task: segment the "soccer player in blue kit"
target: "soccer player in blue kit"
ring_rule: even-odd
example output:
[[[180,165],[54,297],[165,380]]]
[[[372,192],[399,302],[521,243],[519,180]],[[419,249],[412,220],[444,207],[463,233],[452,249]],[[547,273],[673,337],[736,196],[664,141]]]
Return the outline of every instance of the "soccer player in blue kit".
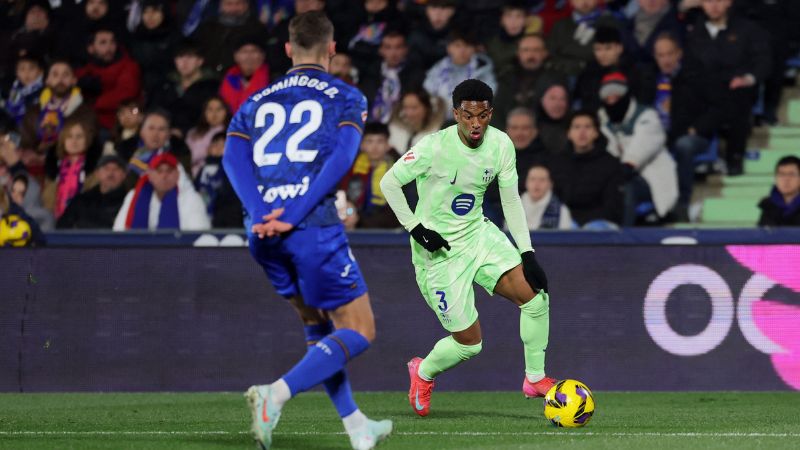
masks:
[[[251,386],[245,395],[251,410],[253,435],[262,448],[268,449],[283,406],[290,398],[319,384],[323,385],[342,419],[353,449],[370,449],[392,432],[392,421],[374,421],[367,418],[355,404],[345,369],[346,363],[366,350],[375,336],[374,320],[365,283],[351,251],[334,205],[334,188],[350,168],[358,152],[367,106],[365,97],[360,91],[327,73],[330,58],[334,53],[333,26],[323,12],[309,12],[294,17],[289,24],[290,39],[285,50],[295,65],[286,75],[250,97],[236,114],[229,127],[223,163],[226,172],[246,211],[245,226],[249,231],[249,246],[252,256],[263,268],[278,293],[288,299],[304,323],[308,350],[300,362],[271,384]]]

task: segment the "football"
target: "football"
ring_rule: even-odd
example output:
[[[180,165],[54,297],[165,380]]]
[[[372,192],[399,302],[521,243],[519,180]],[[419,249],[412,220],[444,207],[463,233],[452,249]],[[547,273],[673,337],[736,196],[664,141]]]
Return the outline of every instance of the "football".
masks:
[[[557,382],[547,393],[544,399],[544,414],[553,426],[573,428],[585,426],[590,420],[595,410],[595,401],[589,388],[580,381],[568,379]]]
[[[21,247],[25,246],[30,242],[32,235],[30,225],[23,219],[16,215],[10,215],[0,219],[0,246],[6,246]]]

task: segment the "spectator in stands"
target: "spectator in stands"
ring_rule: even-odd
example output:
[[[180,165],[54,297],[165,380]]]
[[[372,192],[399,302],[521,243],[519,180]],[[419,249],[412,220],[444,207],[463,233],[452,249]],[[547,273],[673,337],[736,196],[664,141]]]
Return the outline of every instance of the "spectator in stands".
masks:
[[[527,2],[531,13],[528,17],[526,24],[526,33],[532,33],[541,34],[545,36],[549,35],[552,28],[555,23],[570,16],[572,12],[572,4],[567,0],[533,0]]]
[[[283,20],[271,31],[267,44],[267,60],[269,63],[271,74],[270,79],[276,79],[284,76],[292,65],[291,59],[286,56],[285,44],[289,41],[288,20]],[[295,15],[313,11],[321,11],[325,9],[326,4],[325,0],[295,0],[294,5]]]
[[[452,28],[452,24],[458,2],[454,0],[428,0],[425,7],[425,19],[421,25],[414,28],[409,36],[409,42],[411,63],[419,67],[428,68],[443,58],[447,56],[448,37]]]
[[[144,118],[144,113],[140,103],[137,99],[128,99],[122,101],[117,111],[117,120],[111,134],[111,140],[105,142],[104,153],[116,153],[123,142],[137,135]]]
[[[602,78],[612,72],[622,72],[626,76],[631,92],[639,92],[639,77],[635,65],[624,56],[624,49],[621,35],[618,29],[611,27],[597,27],[592,46],[594,58],[586,67],[578,78],[575,93],[582,109],[596,112],[601,103],[598,94]]]
[[[778,161],[775,172],[775,184],[769,197],[762,199],[758,205],[761,210],[761,214],[758,224],[760,226],[800,226],[800,159],[796,156],[785,156]]]
[[[235,46],[234,59],[236,64],[226,72],[219,89],[219,94],[224,100],[230,110],[234,114],[250,95],[266,87],[269,83],[269,67],[266,63],[264,45],[261,37],[255,35],[251,36],[243,36]]]
[[[553,153],[560,152],[565,149],[567,138],[567,131],[569,127],[569,114],[570,110],[568,93],[567,88],[564,84],[558,83],[553,83],[545,89],[541,99],[537,104],[537,127],[543,143],[548,152]]]
[[[727,143],[726,152],[728,175],[743,174],[743,159],[747,142],[751,129],[751,112],[757,93],[757,85],[769,75],[771,64],[770,48],[765,33],[756,25],[746,19],[729,15],[731,0],[702,0],[703,14],[695,24],[689,26],[687,37],[686,69],[694,94],[702,105],[701,113],[693,118],[689,132],[709,139],[715,134],[724,131]]]
[[[353,66],[352,59],[346,52],[337,52],[330,60],[329,73],[339,78],[345,82],[352,85],[356,85],[359,79],[358,69]]]
[[[384,197],[380,187],[380,181],[383,176],[392,166],[396,160],[395,155],[391,154],[391,148],[389,144],[389,130],[386,125],[378,122],[373,122],[365,125],[360,151],[350,171],[344,178],[340,184],[342,190],[346,192],[347,199],[353,202],[359,214],[359,227],[366,228],[398,228],[399,223]]]
[[[581,226],[597,221],[609,222],[615,224],[620,224],[622,220],[623,198],[622,192],[623,178],[619,161],[607,151],[607,142],[600,134],[596,115],[590,112],[582,111],[574,114],[569,122],[567,151],[555,155],[550,166],[552,179],[555,187],[554,191],[560,200],[568,206],[574,221]]]
[[[114,125],[116,112],[121,102],[126,99],[135,98],[140,95],[141,74],[138,64],[128,55],[126,51],[117,45],[116,32],[109,27],[99,27],[91,36],[88,47],[88,52],[91,57],[90,62],[76,72],[83,86],[92,91],[95,95],[93,106],[100,128],[110,131]]]
[[[545,229],[571,229],[573,226],[569,208],[561,202],[553,192],[553,185],[548,167],[542,165],[533,165],[528,171],[524,182],[526,187],[525,191],[521,196],[523,209],[525,213],[528,226],[530,230]]]
[[[175,42],[175,36],[173,32],[173,25],[166,0],[143,0],[142,5],[141,22],[134,31],[131,42],[131,54],[140,66],[142,73],[142,90],[147,94],[153,93],[164,81],[167,74],[166,70],[171,64],[171,59]]]
[[[444,57],[428,70],[423,86],[432,96],[437,96],[445,101],[445,117],[452,120],[452,90],[460,83],[469,78],[477,79],[484,82],[494,90],[497,85],[494,75],[494,67],[492,61],[484,54],[476,53],[477,42],[471,34],[453,31],[448,39],[447,50],[448,56]]]
[[[41,205],[41,188],[38,182],[30,176],[22,162],[19,144],[19,139],[13,119],[4,110],[0,109],[0,191],[12,190],[15,178],[24,177],[27,181],[27,188],[22,199],[22,209],[32,216],[43,230],[52,230],[54,226],[54,220],[52,214]]]
[[[152,158],[163,153],[170,153],[179,160],[186,174],[191,173],[191,154],[184,141],[170,134],[170,116],[166,111],[157,109],[145,114],[139,134],[123,142],[117,152],[122,158],[129,162],[128,185],[132,184],[136,179],[147,171],[149,162]]]
[[[630,91],[625,76],[620,72],[613,72],[603,78],[599,94],[603,105],[598,112],[602,133],[609,140],[608,151],[621,162],[626,183],[625,188],[625,204],[623,226],[633,226],[637,218],[637,207],[644,202],[652,202],[656,213],[663,219],[674,207],[678,198],[678,183],[675,163],[666,148],[666,136],[654,109],[638,103]]]
[[[195,187],[205,202],[207,213],[214,228],[238,228],[242,226],[243,220],[242,205],[225,172],[222,163],[222,156],[224,155],[226,135],[225,131],[219,131],[214,135],[209,144],[206,158],[199,172],[195,178]]]
[[[360,88],[367,98],[369,105],[369,120],[388,124],[391,119],[392,112],[400,101],[401,93],[421,86],[424,80],[425,72],[422,68],[407,63],[408,49],[405,36],[400,31],[389,31],[383,35],[379,49],[381,60],[370,67],[360,81]]]
[[[656,64],[654,73],[642,77],[648,80],[648,85],[643,87],[644,95],[643,104],[652,104],[658,115],[661,124],[667,135],[667,146],[672,152],[678,168],[679,198],[674,211],[676,220],[680,222],[690,221],[688,212],[693,189],[695,170],[695,157],[708,149],[710,142],[706,138],[689,132],[691,118],[698,114],[701,107],[692,93],[682,63],[683,52],[677,39],[673,35],[665,33],[656,38],[654,45]]]
[[[347,49],[359,71],[363,73],[373,65],[380,62],[379,48],[384,34],[392,30],[405,30],[404,16],[397,11],[395,2],[387,0],[363,0],[363,18],[361,23],[352,28],[348,35],[352,36],[348,41]],[[353,36],[352,32],[357,30]]]
[[[172,153],[161,153],[150,160],[146,172],[137,182],[136,187],[128,192],[114,222],[113,231],[141,229],[158,230],[162,229],[203,230],[210,228],[210,223],[203,200],[197,192],[189,185],[181,185],[178,190],[179,176],[178,161]]]
[[[16,71],[16,76],[6,96],[0,102],[2,107],[7,110],[19,127],[22,122],[27,109],[34,107],[38,103],[40,94],[44,87],[43,74],[44,76],[44,68],[43,63],[38,56],[31,54],[25,54],[18,57],[15,65]]]
[[[234,64],[234,54],[241,46],[242,39],[247,36],[251,36],[256,41],[258,46],[266,45],[267,37],[263,26],[251,11],[250,1],[246,0],[220,0],[218,16],[208,20],[200,25],[192,35],[199,43],[205,64],[221,75],[227,69]]]
[[[57,222],[57,229],[111,229],[125,198],[127,191],[124,186],[124,181],[126,177],[127,163],[116,155],[105,155],[98,162],[94,176],[98,183],[92,188],[77,195],[70,201],[66,209]]]
[[[572,77],[577,76],[593,58],[592,44],[596,29],[600,26],[609,26],[619,28],[619,23],[610,13],[598,7],[598,0],[570,0],[573,10],[571,17],[565,18],[555,23],[548,37],[548,47],[554,68]]]
[[[196,125],[187,133],[186,143],[190,150],[192,157],[192,176],[196,177],[203,166],[207,158],[210,145],[213,137],[219,133],[225,131],[231,118],[231,115],[223,100],[217,96],[212,96],[205,103],[203,107],[203,113]]]
[[[45,207],[53,211],[54,217],[58,220],[64,212],[69,202],[87,186],[87,179],[94,169],[100,155],[100,147],[94,144],[93,126],[71,119],[65,123],[59,135],[57,146],[48,153],[46,167],[47,178],[42,196]]]
[[[4,189],[0,189],[0,220],[7,221],[16,221],[21,219],[29,225],[31,236],[21,236],[23,243],[15,242],[10,244],[7,240],[6,236],[0,236],[0,249],[4,246],[39,245],[45,244],[46,240],[42,232],[35,219],[26,212],[23,206],[23,200],[26,194],[29,180],[26,176],[19,175],[14,177],[11,188],[7,191]]]
[[[522,107],[517,107],[510,112],[507,117],[505,130],[514,145],[516,152],[516,166],[519,177],[519,190],[521,194],[525,189],[525,180],[523,176],[533,165],[543,165],[548,163],[552,155],[543,144],[536,126],[536,117],[532,110]]]
[[[494,126],[503,126],[506,122],[506,117],[509,111],[517,107],[532,107],[539,102],[546,88],[554,83],[565,82],[563,75],[549,69],[548,54],[544,39],[539,35],[527,35],[518,40],[516,58],[511,69],[499,79],[498,87],[495,97],[492,121]]]
[[[38,55],[39,58],[46,59],[53,51],[55,39],[54,27],[50,19],[50,3],[44,0],[25,1],[24,21],[21,27],[12,34],[6,48],[0,50],[8,54],[7,60],[12,61],[23,55]]]
[[[400,155],[404,154],[423,137],[440,129],[444,121],[441,102],[437,98],[432,100],[426,91],[421,89],[404,92],[389,124],[390,137],[389,142],[390,146]],[[432,103],[437,100],[437,104]]]
[[[59,134],[67,120],[74,119],[91,127],[91,134],[95,133],[96,125],[96,117],[91,105],[85,102],[80,89],[77,85],[77,78],[73,69],[69,62],[64,60],[55,60],[50,65],[45,82],[45,86],[38,98],[37,104],[29,108],[21,125],[21,146],[28,155],[25,159],[28,164],[34,166],[40,166],[44,164],[46,154],[55,147]]]
[[[526,4],[521,1],[511,1],[504,4],[500,19],[500,30],[498,34],[490,39],[486,44],[486,52],[494,64],[497,78],[500,79],[507,75],[514,68],[515,63],[518,59],[518,45],[524,34],[527,15]]]
[[[630,33],[633,37],[632,41],[635,47],[630,49],[634,61],[645,64],[650,64],[654,62],[654,45],[657,37],[664,33],[668,33],[680,40],[683,36],[683,26],[678,17],[677,9],[667,0],[638,0],[639,8],[630,23]]]
[[[177,130],[179,136],[184,136],[202,115],[204,102],[219,91],[219,83],[213,71],[203,67],[204,59],[197,44],[190,40],[184,40],[177,45],[173,59],[175,70],[168,75],[166,80],[152,92],[148,92],[148,105],[152,108],[162,108],[170,112],[173,118],[173,131]]]
[[[82,5],[78,5],[78,11],[73,11],[65,21],[61,32],[70,39],[59,39],[56,44],[56,53],[79,65],[84,65],[91,61],[91,54],[82,44],[92,41],[93,34],[99,29],[107,29],[113,33],[118,44],[126,41],[127,35],[126,31],[118,11],[114,11],[108,0],[85,0]]]

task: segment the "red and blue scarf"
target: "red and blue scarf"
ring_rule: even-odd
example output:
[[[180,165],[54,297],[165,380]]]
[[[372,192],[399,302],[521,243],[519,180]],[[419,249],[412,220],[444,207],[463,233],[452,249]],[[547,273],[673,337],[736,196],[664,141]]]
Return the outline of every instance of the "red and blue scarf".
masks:
[[[153,187],[146,174],[138,180],[132,200],[128,212],[126,220],[126,229],[148,229],[149,222],[150,204],[153,193]],[[176,187],[165,195],[161,202],[157,229],[180,229],[180,224],[178,205],[178,188]]]

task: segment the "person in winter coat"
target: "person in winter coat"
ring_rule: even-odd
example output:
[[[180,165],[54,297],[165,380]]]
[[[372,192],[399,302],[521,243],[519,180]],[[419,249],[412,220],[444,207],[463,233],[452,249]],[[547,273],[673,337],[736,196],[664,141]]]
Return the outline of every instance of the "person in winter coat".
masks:
[[[640,203],[652,201],[656,212],[660,218],[665,218],[675,205],[678,199],[678,185],[676,165],[665,145],[667,138],[654,108],[639,104],[629,91],[626,77],[620,72],[613,72],[604,77],[600,88],[601,108],[598,112],[602,133],[609,140],[608,151],[622,162],[626,181],[625,216],[622,225],[633,226],[636,220],[636,208]]]
[[[792,155],[784,157],[777,162],[775,173],[775,184],[769,197],[762,199],[758,205],[762,212],[758,224],[760,226],[800,226],[800,158]]]

